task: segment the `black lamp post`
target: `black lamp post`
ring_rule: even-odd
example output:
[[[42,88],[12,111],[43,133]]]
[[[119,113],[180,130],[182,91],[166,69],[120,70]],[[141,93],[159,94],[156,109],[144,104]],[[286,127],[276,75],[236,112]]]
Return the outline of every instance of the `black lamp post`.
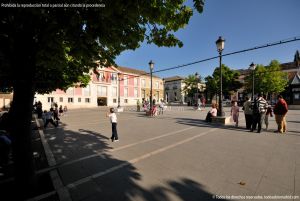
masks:
[[[255,79],[254,78],[254,74],[256,66],[253,62],[249,65],[251,66],[249,68],[252,72],[252,102],[254,99],[254,83]]]
[[[225,40],[220,36],[216,42],[217,49],[219,53],[219,62],[220,68],[219,66],[220,70],[219,68],[220,74],[220,85],[219,102],[219,107],[218,114],[216,115],[221,116],[225,116],[225,113],[223,112],[222,99],[222,52],[224,48]]]
[[[198,105],[199,101],[199,87],[198,87],[200,79],[199,80],[198,74],[196,71],[195,75],[197,83],[197,93],[196,100],[198,102],[196,102],[198,110],[200,105]]]
[[[116,107],[120,108],[121,107],[120,104],[120,83],[121,79],[120,78],[120,73],[118,73],[118,80],[117,78],[118,82],[118,106]]]
[[[152,112],[153,105],[152,94],[152,73],[154,66],[154,62],[152,60],[149,62],[150,72],[150,111]]]

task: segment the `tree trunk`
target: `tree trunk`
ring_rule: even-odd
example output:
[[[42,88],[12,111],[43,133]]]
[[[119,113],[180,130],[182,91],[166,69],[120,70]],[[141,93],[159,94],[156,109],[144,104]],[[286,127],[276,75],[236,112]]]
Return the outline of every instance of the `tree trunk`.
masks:
[[[35,190],[35,171],[32,150],[31,142],[32,130],[31,126],[33,102],[34,92],[32,83],[26,80],[21,81],[16,81],[14,87],[13,101],[10,112],[10,116],[12,121],[11,128],[11,132],[13,139],[12,143],[14,164],[15,170],[15,179],[17,187],[18,197],[21,199],[27,198],[32,195]]]

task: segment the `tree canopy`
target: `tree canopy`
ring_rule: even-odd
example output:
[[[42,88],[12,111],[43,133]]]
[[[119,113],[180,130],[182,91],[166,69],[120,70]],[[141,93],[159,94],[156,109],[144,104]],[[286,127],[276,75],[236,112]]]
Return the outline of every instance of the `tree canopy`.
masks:
[[[227,65],[222,64],[222,88],[223,94],[228,94],[233,91],[236,91],[242,87],[242,82],[241,84],[238,80],[239,74],[238,72],[233,70],[226,66]],[[220,69],[218,66],[214,71],[212,75],[213,76],[208,76],[205,78],[206,82],[206,88],[210,95],[218,94],[220,89]]]
[[[279,93],[283,91],[284,91],[288,84],[287,73],[281,71],[280,63],[276,60],[272,60],[268,66],[258,65],[256,67],[254,73],[254,85],[255,93],[262,93],[266,94],[271,93]],[[249,92],[253,91],[252,90],[253,80],[252,74],[249,74],[249,75],[245,77],[245,90]]]
[[[183,92],[185,92],[186,93],[188,97],[193,97],[197,92],[198,94],[199,87],[199,83],[200,83],[202,79],[201,76],[193,75],[187,75],[189,76],[185,78],[183,82],[184,84]]]
[[[162,0],[140,1],[103,0],[98,2],[106,7],[88,8],[15,8],[1,7],[0,18],[0,87],[13,90],[13,100],[9,115],[9,119],[19,123],[10,126],[10,131],[13,136],[13,153],[16,170],[16,176],[19,186],[19,195],[27,195],[33,190],[34,172],[33,158],[31,148],[31,123],[33,98],[35,92],[44,93],[50,92],[58,88],[65,89],[71,85],[80,82],[84,85],[88,82],[88,73],[91,68],[96,68],[97,64],[105,67],[114,64],[115,57],[125,50],[138,48],[145,39],[149,43],[153,43],[159,46],[180,46],[184,44],[173,34],[178,30],[185,27],[193,14],[193,9],[185,4],[185,0]],[[193,0],[194,6],[198,12],[202,12],[204,0]],[[96,3],[85,0],[81,3]],[[69,0],[66,0],[65,3],[73,3]],[[23,3],[33,3],[24,0]]]
[[[145,39],[149,43],[153,43],[159,46],[177,46],[181,47],[183,44],[173,33],[179,29],[183,28],[188,24],[189,20],[193,13],[192,8],[186,6],[182,0],[176,1],[165,1],[161,0],[149,1],[129,1],[127,2],[115,0],[117,1],[100,1],[106,6],[102,8],[2,8],[1,13],[1,33],[0,38],[1,44],[0,51],[1,65],[0,74],[1,86],[6,87],[13,86],[13,82],[17,79],[9,79],[19,74],[23,74],[24,71],[32,71],[34,75],[33,79],[36,91],[43,93],[51,91],[57,88],[65,89],[73,83],[81,81],[83,73],[88,73],[90,68],[95,68],[97,60],[103,66],[108,66],[114,64],[115,57],[125,50],[138,48]],[[201,12],[203,8],[204,1],[200,0],[194,0],[194,5],[197,10]],[[16,60],[22,60],[22,65],[17,65]],[[31,64],[26,66],[25,62],[30,59]],[[25,53],[23,57],[19,56]]]

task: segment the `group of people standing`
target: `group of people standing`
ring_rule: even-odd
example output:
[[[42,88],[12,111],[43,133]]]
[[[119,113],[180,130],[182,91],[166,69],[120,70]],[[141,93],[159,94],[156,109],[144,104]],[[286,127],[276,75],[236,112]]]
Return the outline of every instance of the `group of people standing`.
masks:
[[[42,103],[39,101],[34,104],[34,111],[37,113],[38,117],[43,119],[44,127],[44,128],[48,128],[47,127],[50,122],[53,126],[57,127],[60,119],[59,116],[62,116],[67,113],[67,106],[64,106],[64,109],[62,105],[61,105],[58,107],[57,103],[53,102],[49,111],[45,110],[43,112],[42,107]]]
[[[161,99],[159,104],[157,106],[156,101],[154,98],[153,101],[152,109],[150,112],[150,102],[146,100],[143,100],[142,103],[143,110],[147,112],[152,116],[162,115],[164,112],[165,107],[165,103],[163,99]],[[138,112],[140,111],[139,100],[137,103],[137,110]]]
[[[269,124],[269,117],[273,117],[273,112],[275,116],[275,120],[278,126],[276,131],[275,132],[281,133],[285,133],[286,131],[286,120],[285,118],[288,111],[288,107],[286,102],[281,95],[277,95],[278,101],[272,110],[272,106],[267,103],[265,96],[264,98],[261,94],[257,94],[259,95],[252,101],[251,102],[250,98],[246,97],[246,100],[243,105],[243,108],[245,116],[246,124],[246,128],[253,132],[257,129],[257,133],[260,133],[262,129],[262,125],[264,121],[267,131]]]
[[[256,132],[261,134],[263,122],[266,126],[266,130],[268,130],[269,124],[269,117],[273,117],[273,112],[275,116],[275,120],[277,124],[277,130],[274,131],[277,133],[284,133],[287,131],[286,120],[286,115],[288,111],[288,106],[286,102],[281,95],[277,96],[278,100],[276,104],[273,108],[267,101],[265,96],[262,96],[262,94],[258,94],[258,96],[253,100],[246,96],[243,106],[242,110],[244,111],[246,124],[246,128],[252,132],[256,131]],[[236,101],[231,101],[231,116],[234,123],[235,121],[235,126],[238,127],[239,121],[239,115],[240,109]],[[211,109],[207,112],[206,121],[211,122],[213,117],[216,117],[218,112],[218,106],[216,103],[212,103]]]

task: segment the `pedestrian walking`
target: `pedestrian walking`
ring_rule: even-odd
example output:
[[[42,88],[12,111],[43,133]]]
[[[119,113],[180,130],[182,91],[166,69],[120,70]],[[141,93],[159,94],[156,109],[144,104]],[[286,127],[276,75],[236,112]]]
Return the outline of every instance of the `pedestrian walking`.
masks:
[[[267,101],[262,97],[262,94],[258,94],[258,97],[254,99],[253,103],[252,104],[252,109],[253,113],[252,115],[253,119],[251,131],[252,133],[255,129],[256,131],[256,125],[257,127],[257,133],[260,133],[261,131],[262,124],[264,120],[267,107],[268,107]]]
[[[60,105],[59,110],[59,116],[63,116],[63,109],[62,105]]]
[[[51,112],[53,112],[53,117],[54,121],[56,121],[57,126],[59,123],[60,118],[58,117],[59,115],[58,109],[56,106],[55,109]]]
[[[286,102],[281,95],[278,95],[278,101],[274,107],[275,120],[278,126],[277,130],[275,132],[281,133],[285,133],[287,129],[286,122],[286,115],[288,111],[288,106]]]
[[[53,110],[51,107],[50,111],[45,113],[45,117],[46,121],[44,125],[44,128],[47,128],[47,125],[50,123],[55,127],[59,126],[56,124],[55,123],[53,120]]]
[[[65,105],[63,109],[64,116],[65,115],[66,115],[68,110],[67,106]]]
[[[43,124],[45,125],[46,124],[46,120],[47,110],[44,110],[42,116]]]
[[[201,101],[201,110],[204,110],[205,108],[206,101],[205,97],[202,96]]]
[[[139,98],[137,101],[137,112],[140,112],[140,107],[141,109]]]
[[[159,106],[159,115],[163,114],[164,110],[164,101],[161,99]]]
[[[117,117],[115,111],[114,113],[114,108],[110,108],[110,113],[107,113],[107,117],[111,118],[110,119],[110,120],[112,127],[112,134],[111,138],[112,142],[117,141],[119,141],[118,137],[117,128]]]
[[[268,104],[265,115],[264,121],[266,126],[266,130],[268,130],[269,120],[269,116],[272,117],[273,115],[273,111],[271,105]],[[266,95],[263,95],[263,97],[266,101],[267,99]]]
[[[38,101],[36,106],[36,110],[38,115],[38,118],[42,118],[42,114],[43,112],[42,107],[42,103],[39,101]]]
[[[273,111],[271,105],[268,105],[266,112],[265,119],[266,130],[268,130],[269,121],[269,117],[273,117]]]
[[[232,101],[231,103],[232,105],[231,110],[231,114],[232,118],[235,123],[235,127],[238,127],[239,109],[239,106],[237,105],[237,101]]]
[[[252,120],[252,113],[251,104],[251,100],[250,98],[246,96],[245,98],[245,102],[244,102],[242,110],[244,111],[245,118],[246,124],[246,129],[251,130]]]

